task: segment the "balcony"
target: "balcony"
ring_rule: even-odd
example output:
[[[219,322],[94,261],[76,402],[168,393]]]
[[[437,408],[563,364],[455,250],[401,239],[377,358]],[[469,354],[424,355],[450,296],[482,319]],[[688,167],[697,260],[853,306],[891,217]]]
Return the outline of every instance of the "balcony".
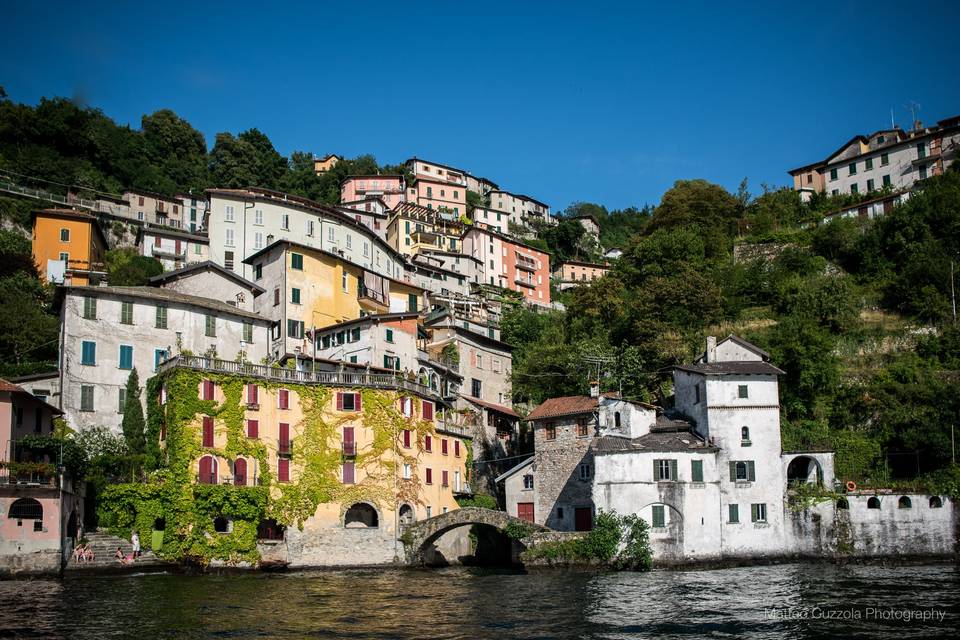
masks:
[[[526,270],[531,272],[535,272],[537,268],[536,261],[520,254],[516,254],[516,267],[520,269]]]
[[[935,162],[941,158],[941,151],[939,148],[933,149],[932,147],[929,151],[925,151],[921,153],[918,153],[918,157],[912,160],[912,164],[915,166],[917,165]]]
[[[277,454],[280,456],[288,457],[293,455],[293,440],[278,440]]]
[[[444,420],[437,420],[435,427],[437,432],[472,439],[473,435],[473,427],[466,424],[458,424]]]
[[[389,298],[382,292],[371,289],[361,282],[358,288],[358,301],[371,303],[381,311],[385,312],[389,310]]]
[[[536,285],[531,281],[525,280],[518,276],[515,279],[515,283],[535,290]]]
[[[0,467],[0,485],[13,485],[29,487],[58,488],[61,484],[61,478],[54,465],[43,463],[29,463],[9,462]]]
[[[160,364],[157,373],[163,373],[178,368],[198,371],[258,378],[288,383],[359,387],[408,391],[430,397],[439,397],[429,387],[407,379],[400,374],[356,372],[350,371],[304,371],[216,359],[199,356],[189,356],[180,354]]]

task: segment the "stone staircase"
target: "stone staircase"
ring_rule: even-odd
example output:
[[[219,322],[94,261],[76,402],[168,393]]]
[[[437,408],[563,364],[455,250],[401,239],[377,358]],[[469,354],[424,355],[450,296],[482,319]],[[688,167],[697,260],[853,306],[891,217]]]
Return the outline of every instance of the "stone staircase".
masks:
[[[95,559],[91,562],[76,562],[71,552],[70,557],[66,566],[66,570],[135,570],[139,568],[161,566],[166,564],[158,558],[150,551],[144,549],[143,541],[141,537],[141,557],[129,564],[123,564],[116,560],[114,556],[119,546],[125,555],[132,554],[132,546],[130,541],[102,532],[89,532],[85,534],[90,547],[94,553]]]

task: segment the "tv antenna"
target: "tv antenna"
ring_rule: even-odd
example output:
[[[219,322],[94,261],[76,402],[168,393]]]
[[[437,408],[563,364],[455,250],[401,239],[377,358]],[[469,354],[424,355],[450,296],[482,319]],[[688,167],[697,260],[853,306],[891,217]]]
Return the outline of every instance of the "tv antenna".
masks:
[[[903,107],[911,113],[911,126],[915,126],[917,121],[917,114],[921,111],[922,105],[914,101],[910,100],[907,105]]]

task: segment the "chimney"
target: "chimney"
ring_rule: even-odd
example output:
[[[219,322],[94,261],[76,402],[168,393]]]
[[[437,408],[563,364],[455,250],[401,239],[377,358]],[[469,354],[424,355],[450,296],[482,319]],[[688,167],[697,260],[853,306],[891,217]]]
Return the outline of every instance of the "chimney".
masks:
[[[599,381],[590,381],[590,396],[594,398],[599,397],[599,385],[600,385]]]
[[[717,342],[716,337],[712,336],[708,336],[706,343],[705,360],[708,364],[716,361],[716,350]]]

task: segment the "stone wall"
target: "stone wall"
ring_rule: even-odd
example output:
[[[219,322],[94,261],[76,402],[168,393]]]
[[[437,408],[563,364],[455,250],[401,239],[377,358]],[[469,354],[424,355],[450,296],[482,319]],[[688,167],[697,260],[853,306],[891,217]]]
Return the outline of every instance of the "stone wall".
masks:
[[[593,508],[592,481],[594,462],[590,445],[596,432],[596,418],[589,413],[581,416],[566,416],[551,420],[537,421],[535,428],[535,477],[538,484],[536,494],[535,519],[537,523],[559,531],[573,531],[575,526],[574,514],[576,508]],[[577,419],[582,417],[588,420],[587,437],[576,436]],[[556,438],[548,441],[545,436],[545,426],[551,423],[556,427]],[[589,479],[580,480],[580,464],[589,465]]]

